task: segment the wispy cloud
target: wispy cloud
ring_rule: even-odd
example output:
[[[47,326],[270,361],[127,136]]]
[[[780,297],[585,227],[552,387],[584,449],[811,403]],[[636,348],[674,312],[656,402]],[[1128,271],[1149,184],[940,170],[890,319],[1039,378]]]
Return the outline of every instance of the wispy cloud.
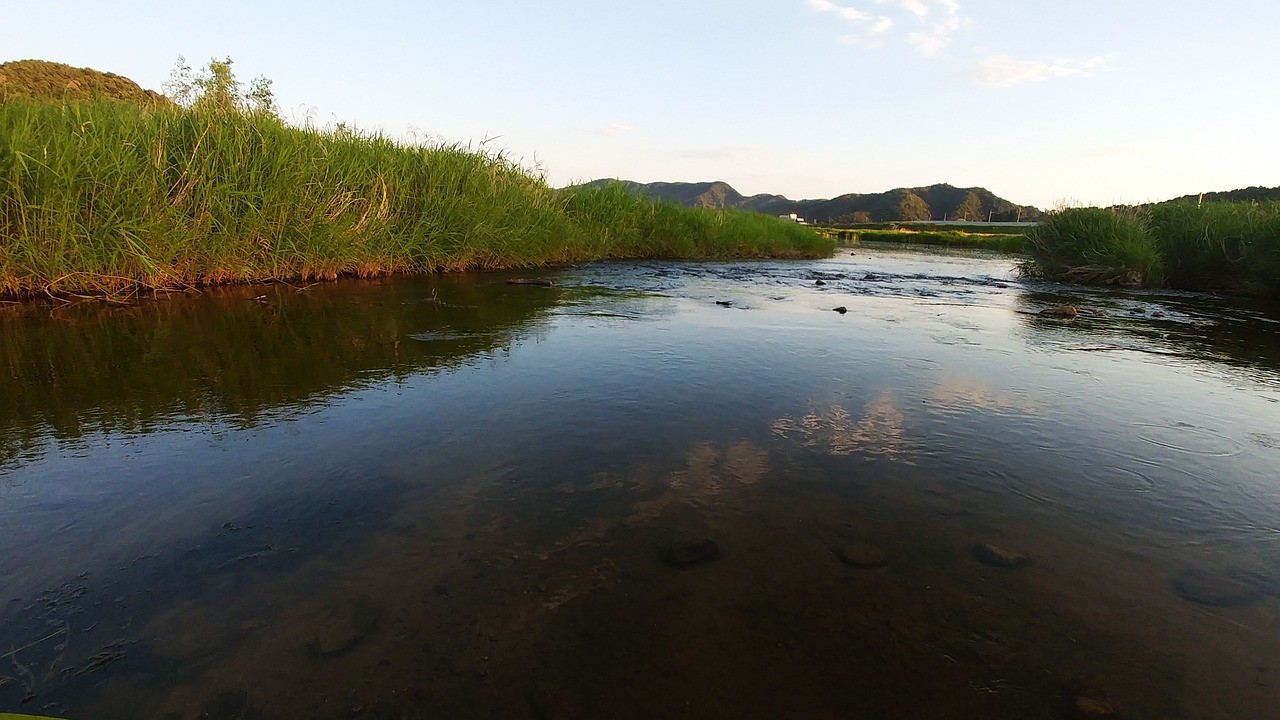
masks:
[[[603,126],[583,126],[578,128],[580,132],[587,134],[608,137],[616,137],[634,132],[635,128],[629,124],[624,122],[616,122]]]
[[[970,77],[975,83],[996,87],[1009,87],[1026,83],[1043,81],[1056,78],[1075,77],[1092,77],[1112,70],[1110,56],[1098,56],[1082,60],[1078,59],[1062,58],[1050,60],[1026,60],[1013,58],[1002,54],[993,54],[979,61],[971,68]]]
[[[936,0],[936,4],[940,12],[935,20],[929,23],[926,29],[908,33],[908,43],[927,56],[935,56],[950,44],[952,36],[971,21],[962,12],[958,0]]]
[[[894,26],[893,18],[883,15],[878,15],[850,6],[838,5],[828,0],[806,0],[807,6],[818,12],[832,14],[853,25],[856,29],[855,34],[846,34],[841,36],[840,41],[851,44],[867,44],[868,36],[875,36],[884,34],[892,30]],[[908,2],[918,2],[921,0],[904,0]],[[881,44],[877,42],[872,44]]]
[[[875,0],[881,4],[887,4],[891,3],[899,6],[904,10],[918,17],[922,18],[928,15],[930,10],[929,5],[922,0]]]
[[[842,34],[839,39],[846,44],[875,47],[884,44],[883,37],[895,30],[900,19],[919,29],[907,33],[907,42],[925,55],[935,55],[945,48],[953,35],[970,21],[962,14],[958,0],[874,0],[876,4],[894,6],[901,17],[897,20],[890,15],[874,13],[854,6],[838,4],[829,0],[806,0],[806,5],[816,12],[834,15],[853,25],[854,32]]]
[[[867,49],[903,42],[922,55],[933,58],[956,56],[947,52],[965,28],[975,23],[964,10],[961,0],[853,0],[854,4],[842,4],[837,0],[805,0],[806,6],[815,12],[841,19],[843,29],[836,37],[845,45]],[[1110,72],[1112,55],[1101,55],[1085,59],[1063,58],[1032,60],[1019,59],[998,53],[987,53],[978,61],[967,65],[969,79],[974,83],[996,87],[1006,87],[1061,78],[1094,76]],[[877,5],[885,14],[870,11]]]

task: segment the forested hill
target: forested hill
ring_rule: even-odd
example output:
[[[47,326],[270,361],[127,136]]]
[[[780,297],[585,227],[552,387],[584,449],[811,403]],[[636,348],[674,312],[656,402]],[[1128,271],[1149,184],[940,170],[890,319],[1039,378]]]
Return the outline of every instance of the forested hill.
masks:
[[[691,207],[738,208],[779,215],[795,213],[813,222],[836,224],[845,223],[926,220],[1013,221],[1038,219],[1040,211],[1032,206],[1020,206],[997,196],[984,188],[959,188],[946,184],[912,188],[899,188],[880,193],[866,194],[852,193],[829,199],[792,200],[780,195],[765,194],[744,196],[726,182],[701,182],[697,183],[663,182],[645,184],[621,181],[633,190]],[[602,179],[591,184],[612,182]]]

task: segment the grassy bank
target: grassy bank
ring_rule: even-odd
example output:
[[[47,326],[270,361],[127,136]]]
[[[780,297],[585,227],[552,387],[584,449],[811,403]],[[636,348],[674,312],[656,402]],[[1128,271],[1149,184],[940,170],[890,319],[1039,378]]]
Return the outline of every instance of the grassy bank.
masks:
[[[1119,209],[1071,208],[1049,214],[1028,236],[1031,258],[1023,268],[1028,275],[1057,280],[1095,284],[1158,287],[1233,293],[1280,299],[1280,203],[1207,203],[1202,205],[1175,202],[1144,207]]]
[[[1026,237],[1021,228],[1011,228],[1019,232],[977,232],[968,230],[952,229],[935,230],[859,228],[855,229],[823,230],[828,235],[834,237],[843,244],[858,244],[862,242],[889,242],[901,244],[983,249],[1009,253],[1023,253],[1026,248]]]
[[[793,223],[752,213],[684,209],[627,193],[622,187],[557,190],[504,156],[454,146],[410,147],[379,136],[289,127],[270,114],[222,110],[206,106],[145,109],[133,104],[103,100],[72,104],[18,99],[0,105],[0,296],[23,297],[39,294],[121,296],[148,289],[273,280],[303,281],[384,274],[526,267],[609,258],[663,257],[820,256],[831,253],[834,242]]]

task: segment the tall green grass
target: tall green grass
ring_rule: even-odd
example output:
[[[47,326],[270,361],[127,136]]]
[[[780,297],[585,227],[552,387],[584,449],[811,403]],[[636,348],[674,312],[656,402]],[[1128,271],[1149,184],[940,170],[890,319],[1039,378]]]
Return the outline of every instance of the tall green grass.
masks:
[[[1163,248],[1168,285],[1180,289],[1207,289],[1259,296],[1280,297],[1280,203],[1217,202],[1198,205],[1187,202],[1157,205],[1150,208],[1151,228]]]
[[[1227,292],[1280,299],[1280,203],[1207,203],[1202,205],[1178,202],[1126,209],[1072,208],[1049,214],[1029,235],[1032,258],[1023,269],[1033,276],[1084,283],[1175,287],[1180,289]]]
[[[654,257],[819,256],[831,253],[834,243],[805,228],[771,217],[745,213],[687,209],[629,194],[622,187],[558,190],[502,155],[453,146],[411,147],[380,136],[291,127],[269,114],[219,110],[207,107],[146,109],[113,101],[64,103],[18,100],[0,106],[0,296],[21,297],[44,293],[117,296],[147,289],[247,281],[332,279],[339,276],[525,267],[607,258]]]
[[[1031,276],[1089,284],[1142,286],[1159,286],[1163,281],[1163,261],[1155,239],[1150,231],[1147,215],[1140,211],[1117,211],[1099,208],[1071,208],[1049,213],[1027,235],[1027,245],[1032,257],[1023,266],[1023,272]]]

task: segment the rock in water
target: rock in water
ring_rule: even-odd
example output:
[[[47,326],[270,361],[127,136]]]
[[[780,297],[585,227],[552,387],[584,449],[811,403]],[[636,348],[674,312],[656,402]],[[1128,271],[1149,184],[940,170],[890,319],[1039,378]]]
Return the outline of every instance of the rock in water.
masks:
[[[719,559],[721,555],[720,549],[716,543],[708,538],[697,541],[678,543],[669,548],[664,557],[664,562],[669,566],[683,569]]]
[[[834,311],[842,315],[848,312],[848,308],[844,306],[840,306],[832,309]]]
[[[332,609],[324,626],[320,628],[306,646],[308,654],[315,658],[335,658],[351,652],[376,630],[381,617],[381,609],[368,597],[358,597]]]
[[[546,683],[539,683],[533,690],[528,697],[531,710],[539,720],[570,720],[576,716],[576,708],[563,691]]]
[[[1116,719],[1121,717],[1116,705],[1100,693],[1086,686],[1078,680],[1068,684],[1063,693],[1066,704],[1066,716],[1072,720],[1103,720],[1109,718]]]
[[[814,284],[817,286],[821,286],[826,285],[825,281],[821,279],[817,279]]]
[[[833,549],[833,552],[840,561],[847,566],[863,569],[883,567],[887,561],[886,553],[876,546],[861,542],[854,542],[840,545]]]
[[[1265,584],[1252,574],[1228,570],[1213,573],[1200,570],[1193,569],[1183,571],[1174,577],[1171,583],[1172,590],[1181,598],[1189,602],[1216,608],[1233,608],[1249,605],[1261,599],[1265,593]]]
[[[1043,309],[1038,314],[1042,316],[1066,319],[1074,319],[1078,314],[1079,310],[1076,306],[1064,305]]]
[[[1026,555],[989,543],[979,543],[974,546],[973,551],[974,557],[983,563],[994,567],[1007,568],[1020,568],[1031,564],[1031,559]]]
[[[554,286],[554,281],[549,279],[512,278],[505,281],[510,285],[519,285],[543,287],[550,287]]]
[[[732,307],[732,301],[715,301],[715,304],[725,307]]]

